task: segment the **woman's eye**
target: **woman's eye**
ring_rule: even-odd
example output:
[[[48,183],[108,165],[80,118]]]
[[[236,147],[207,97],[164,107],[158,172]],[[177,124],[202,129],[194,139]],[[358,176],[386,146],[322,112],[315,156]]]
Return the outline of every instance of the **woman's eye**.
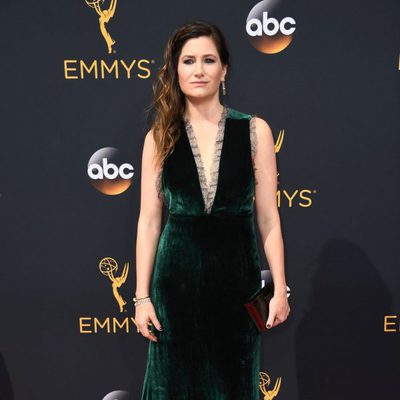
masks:
[[[208,63],[214,63],[215,61],[215,60],[211,58],[207,58],[204,60]],[[187,59],[182,62],[186,64],[190,64],[194,61],[191,59]]]

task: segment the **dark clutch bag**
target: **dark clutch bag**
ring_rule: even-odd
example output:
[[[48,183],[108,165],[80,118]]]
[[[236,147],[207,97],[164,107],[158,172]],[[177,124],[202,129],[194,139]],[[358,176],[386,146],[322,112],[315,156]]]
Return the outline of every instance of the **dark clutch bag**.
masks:
[[[251,318],[252,318],[260,332],[264,332],[268,330],[266,327],[266,323],[268,319],[269,311],[269,303],[274,294],[274,287],[273,280],[267,283],[253,294],[247,303],[245,303],[245,306]]]

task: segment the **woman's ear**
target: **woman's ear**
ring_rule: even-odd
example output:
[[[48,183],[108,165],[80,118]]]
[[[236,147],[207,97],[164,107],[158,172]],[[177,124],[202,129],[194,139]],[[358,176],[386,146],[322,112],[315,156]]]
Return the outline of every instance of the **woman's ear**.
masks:
[[[221,80],[225,80],[226,75],[227,73],[227,69],[228,69],[227,65],[223,65],[223,74],[222,78],[224,78]]]

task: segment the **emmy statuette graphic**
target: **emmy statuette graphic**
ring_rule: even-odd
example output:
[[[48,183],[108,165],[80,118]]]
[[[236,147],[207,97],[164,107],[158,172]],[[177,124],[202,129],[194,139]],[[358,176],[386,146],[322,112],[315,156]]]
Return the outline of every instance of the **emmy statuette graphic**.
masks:
[[[274,148],[275,148],[275,153],[278,153],[280,150],[282,146],[284,137],[284,128],[283,130],[281,129],[279,133],[278,138],[276,141]]]
[[[281,384],[281,378],[278,378],[275,383],[274,388],[271,390],[267,390],[267,387],[269,387],[271,383],[271,379],[270,379],[269,375],[264,372],[259,372],[260,378],[260,385],[259,383],[260,390],[264,396],[263,399],[266,400],[271,400],[277,396],[279,392]]]
[[[118,290],[126,281],[128,275],[129,269],[129,262],[124,264],[124,268],[121,275],[117,277],[113,274],[118,271],[118,263],[114,259],[110,257],[106,257],[101,260],[99,264],[99,269],[101,273],[109,278],[112,283],[112,288],[113,294],[118,303],[120,312],[124,312],[125,311],[124,307],[127,303],[122,297],[119,293]]]
[[[111,36],[107,30],[106,25],[114,15],[116,10],[117,0],[111,0],[110,4],[108,9],[102,10],[100,6],[104,4],[104,0],[85,0],[87,5],[95,10],[99,16],[99,20],[100,30],[107,44],[108,49],[108,53],[111,54],[113,50],[113,46],[116,42]]]

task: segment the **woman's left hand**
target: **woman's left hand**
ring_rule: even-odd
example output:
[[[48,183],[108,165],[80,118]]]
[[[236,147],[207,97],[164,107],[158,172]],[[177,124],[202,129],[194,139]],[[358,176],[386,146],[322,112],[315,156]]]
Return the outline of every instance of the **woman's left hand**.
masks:
[[[290,308],[287,297],[286,293],[283,294],[275,295],[271,298],[269,305],[269,316],[266,324],[268,329],[270,329],[282,323],[287,319],[290,312]]]

